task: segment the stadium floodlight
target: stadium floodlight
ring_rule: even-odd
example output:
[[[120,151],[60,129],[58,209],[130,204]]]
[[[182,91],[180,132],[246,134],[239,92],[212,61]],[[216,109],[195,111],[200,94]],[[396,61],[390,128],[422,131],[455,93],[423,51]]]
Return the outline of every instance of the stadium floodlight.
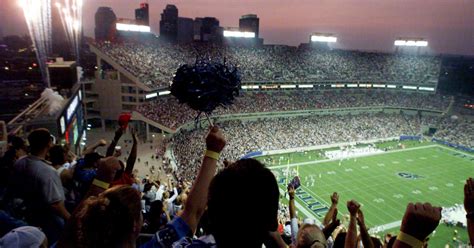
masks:
[[[395,46],[404,46],[421,47],[426,47],[428,46],[428,42],[424,40],[410,39],[396,39],[394,43]]]
[[[401,87],[404,89],[416,90],[418,88],[415,86],[407,86],[405,85]]]
[[[145,99],[149,99],[152,98],[157,97],[158,94],[156,93],[157,92],[153,93],[145,95]]]
[[[337,37],[330,35],[321,35],[317,34],[319,35],[311,35],[311,41],[314,42],[325,42],[332,43],[337,42]]]
[[[242,85],[241,88],[244,89],[259,89],[259,86],[257,85]]]
[[[421,90],[426,91],[435,91],[435,88],[431,87],[420,87],[417,89]]]
[[[168,95],[172,92],[168,90],[166,91],[162,91],[158,92],[158,95],[162,96],[163,95]]]
[[[117,23],[116,25],[116,29],[120,31],[124,31],[141,32],[151,32],[150,26],[138,25],[121,23]]]
[[[223,32],[223,36],[226,37],[244,38],[255,38],[255,36],[256,36],[254,32],[244,32],[238,31],[224,30]]]

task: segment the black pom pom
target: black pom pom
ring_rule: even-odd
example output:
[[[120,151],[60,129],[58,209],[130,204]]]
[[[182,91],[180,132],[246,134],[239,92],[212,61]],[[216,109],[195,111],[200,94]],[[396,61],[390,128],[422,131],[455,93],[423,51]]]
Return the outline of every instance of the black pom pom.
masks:
[[[209,114],[218,106],[228,106],[232,104],[235,97],[238,96],[241,85],[240,73],[236,67],[228,66],[224,64],[203,59],[198,59],[195,64],[191,66],[186,64],[181,66],[177,71],[174,77],[171,87],[171,94],[175,96],[181,103],[187,103],[192,109]]]

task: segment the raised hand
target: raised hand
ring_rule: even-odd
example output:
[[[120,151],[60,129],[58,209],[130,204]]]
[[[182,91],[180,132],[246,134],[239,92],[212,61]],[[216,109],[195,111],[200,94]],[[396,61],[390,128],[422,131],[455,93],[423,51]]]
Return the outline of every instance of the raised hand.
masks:
[[[429,202],[424,204],[420,203],[412,204],[414,203],[409,203],[406,209],[402,222],[400,230],[401,231],[412,236],[421,241],[424,241],[427,236],[437,227],[441,218],[441,208],[432,206]]]
[[[351,216],[356,216],[356,214],[357,214],[360,207],[360,205],[357,201],[353,200],[347,202],[347,207],[349,212]]]
[[[331,201],[332,205],[336,205],[338,204],[339,196],[337,192],[335,192],[331,195],[330,199],[331,197]]]
[[[221,152],[226,144],[226,141],[224,136],[221,130],[215,125],[210,130],[206,138],[206,146],[208,150],[213,151],[219,153]]]

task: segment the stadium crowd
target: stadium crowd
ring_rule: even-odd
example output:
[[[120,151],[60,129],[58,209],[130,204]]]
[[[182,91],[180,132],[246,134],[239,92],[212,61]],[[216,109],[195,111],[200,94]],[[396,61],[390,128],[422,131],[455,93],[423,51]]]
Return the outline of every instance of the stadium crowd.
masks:
[[[470,119],[465,119],[461,121],[456,118],[444,118],[439,124],[439,128],[435,134],[435,138],[438,138],[445,141],[471,148],[474,147],[474,120]]]
[[[158,43],[154,44],[125,43],[121,44],[101,43],[93,44],[135,76],[143,83],[151,87],[168,87],[178,67],[183,63],[193,64],[197,57],[208,57],[212,59],[224,59],[239,67],[244,82],[269,82],[282,81],[286,82],[333,81],[389,82],[415,84],[431,84],[438,76],[440,68],[440,59],[433,56],[413,56],[353,51],[309,49],[302,47],[297,47],[269,45],[258,48],[230,47],[222,47],[211,44],[171,45]]]
[[[200,168],[185,176],[194,180],[169,179],[168,182],[135,178],[134,171],[139,140],[137,134],[132,130],[131,150],[126,161],[119,161],[120,151],[115,148],[125,131],[124,127],[119,127],[111,141],[100,140],[96,143],[88,146],[77,156],[62,146],[53,143],[51,135],[47,129],[35,129],[28,136],[28,143],[17,136],[9,137],[10,147],[1,161],[0,247],[190,247],[263,247],[321,247],[357,247],[359,242],[365,247],[422,247],[428,236],[439,224],[441,217],[441,208],[432,206],[428,203],[412,203],[408,204],[398,235],[383,241],[369,235],[364,220],[364,214],[359,203],[354,200],[347,202],[346,206],[350,216],[349,221],[343,228],[338,216],[338,193],[331,196],[331,206],[322,223],[318,225],[315,220],[300,221],[295,210],[295,190],[291,184],[288,188],[289,206],[287,210],[282,204],[277,182],[272,172],[255,159],[242,159],[217,166],[221,156],[233,160],[243,150],[231,151],[240,145],[249,149],[268,149],[333,142],[391,136],[413,131],[408,126],[414,117],[404,117],[394,114],[364,114],[360,116],[329,116],[325,118],[301,118],[300,125],[296,125],[296,119],[286,121],[278,119],[257,123],[231,122],[212,127],[207,134],[203,131],[181,134],[174,142],[185,139],[196,148],[188,155],[192,157],[197,149],[204,153],[199,166],[190,163],[186,166]],[[467,226],[471,244],[474,240],[474,179],[467,179],[464,191],[465,197],[464,207],[467,213]],[[101,155],[96,150],[100,147],[107,147],[105,155]],[[264,142],[272,143],[275,147],[265,147]],[[259,134],[260,128],[272,130]],[[322,126],[330,127],[321,130]]]
[[[446,110],[450,102],[451,98],[447,96],[415,93],[409,94],[405,92],[375,91],[328,91],[324,92],[304,91],[298,91],[261,92],[257,93],[246,92],[237,97],[233,105],[228,108],[218,108],[214,111],[214,115],[225,115],[247,113],[289,111],[320,109],[331,109],[357,107],[378,107],[382,106],[414,108],[443,111]],[[141,113],[146,117],[168,127],[175,129],[185,123],[193,120],[197,113],[185,104],[179,104],[177,100],[173,97],[163,97],[155,100],[155,101],[138,106],[137,111]]]
[[[397,138],[401,135],[422,135],[422,127],[435,125],[439,119],[434,117],[426,116],[415,116],[411,115],[378,113],[370,114],[363,113],[351,115],[326,115],[302,117],[264,119],[253,121],[245,121],[235,120],[219,123],[220,127],[228,134],[229,148],[224,151],[223,156],[230,160],[236,160],[251,152],[277,150],[351,142],[355,142],[393,137]],[[173,149],[178,167],[178,176],[191,181],[197,172],[203,145],[198,142],[205,134],[204,128],[188,131],[184,130],[172,138]],[[465,129],[458,132],[470,132]]]

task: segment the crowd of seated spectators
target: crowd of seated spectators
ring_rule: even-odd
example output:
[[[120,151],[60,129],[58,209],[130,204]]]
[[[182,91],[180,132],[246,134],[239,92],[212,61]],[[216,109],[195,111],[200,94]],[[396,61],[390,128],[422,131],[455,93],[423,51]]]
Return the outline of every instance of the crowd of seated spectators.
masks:
[[[252,138],[263,142],[270,136],[255,136],[254,128],[244,123],[236,123],[246,136],[224,123],[222,128],[213,125],[207,133],[199,131],[200,135],[190,135],[188,140],[204,153],[193,180],[170,180],[165,182],[136,179],[133,174],[137,153],[138,135],[132,130],[132,147],[126,161],[119,161],[116,146],[126,130],[123,126],[118,128],[111,142],[103,140],[88,146],[77,156],[64,147],[56,144],[47,129],[35,129],[28,136],[28,143],[18,137],[10,137],[8,151],[1,161],[2,181],[0,186],[0,247],[136,247],[151,248],[180,247],[247,247],[251,248],[272,247],[348,247],[423,247],[432,231],[436,229],[441,219],[441,208],[427,203],[409,203],[403,216],[399,234],[384,241],[370,235],[363,216],[373,214],[364,210],[356,200],[349,201],[345,204],[350,217],[346,226],[339,221],[338,208],[342,208],[337,192],[331,195],[331,205],[321,224],[311,219],[300,222],[295,207],[295,188],[289,184],[287,193],[289,204],[288,209],[284,206],[274,174],[259,161],[252,159],[242,159],[217,165],[221,157],[233,159],[233,153],[226,152],[246,142],[253,146]],[[268,121],[275,128],[280,125],[286,125],[288,135],[303,135],[317,137],[315,143],[324,143],[339,136],[357,140],[371,136],[384,137],[401,132],[410,132],[406,125],[411,119],[395,115],[377,114],[369,117],[381,123],[363,123],[369,116],[363,115],[358,118],[329,116],[324,125],[335,127],[327,135],[311,125],[323,124],[312,118],[303,118],[301,122],[308,126],[289,126],[282,120]],[[470,242],[474,243],[474,180],[470,177],[466,182],[464,190],[464,205]],[[283,139],[298,141],[298,137],[287,137],[277,129],[274,134],[276,145],[283,148]],[[374,129],[360,134],[346,132],[350,129]],[[108,146],[105,155],[100,154],[95,150],[102,146]],[[240,141],[233,137],[244,136],[247,141]],[[290,219],[286,228],[281,219]],[[348,128],[339,129],[346,122]]]
[[[439,124],[438,130],[435,134],[435,138],[455,144],[464,146],[470,148],[474,148],[474,120],[470,119],[466,119],[460,120],[456,118],[444,118]]]
[[[469,119],[456,119],[433,116],[420,116],[394,113],[390,114],[384,113],[361,113],[350,115],[317,115],[301,117],[287,117],[262,119],[253,121],[230,120],[219,123],[219,126],[229,134],[229,146],[224,152],[225,159],[236,160],[251,152],[290,149],[350,142],[354,142],[395,137],[403,135],[421,136],[425,134],[428,128],[433,127],[438,128],[434,137],[454,144],[474,148],[474,136],[472,131],[473,121]],[[185,180],[193,180],[197,172],[203,147],[198,141],[205,133],[205,129],[194,129],[192,130],[183,130],[172,137],[173,151],[177,166],[176,176]]]
[[[145,84],[151,87],[168,87],[178,67],[183,63],[193,64],[197,57],[203,56],[213,59],[223,59],[239,67],[244,82],[254,82],[261,81],[268,82],[283,81],[287,82],[332,81],[392,82],[414,84],[430,84],[438,78],[441,62],[439,58],[432,56],[414,56],[393,54],[352,51],[311,49],[301,47],[279,46],[269,45],[258,48],[232,47],[223,47],[212,44],[191,44],[183,45],[128,43],[95,43],[97,47]]]
[[[223,115],[264,112],[291,111],[321,109],[331,109],[355,107],[377,107],[381,106],[396,107],[413,108],[442,111],[446,110],[450,102],[451,98],[446,96],[415,93],[409,94],[405,92],[375,91],[328,91],[324,92],[304,91],[281,91],[277,92],[262,92],[256,93],[248,92],[242,93],[240,97],[237,97],[233,105],[228,108],[219,107],[214,111],[213,115]],[[148,103],[138,106],[137,111],[141,113],[146,117],[168,127],[175,129],[187,122],[194,120],[197,113],[185,104],[179,104],[176,98],[172,97],[162,97]]]

